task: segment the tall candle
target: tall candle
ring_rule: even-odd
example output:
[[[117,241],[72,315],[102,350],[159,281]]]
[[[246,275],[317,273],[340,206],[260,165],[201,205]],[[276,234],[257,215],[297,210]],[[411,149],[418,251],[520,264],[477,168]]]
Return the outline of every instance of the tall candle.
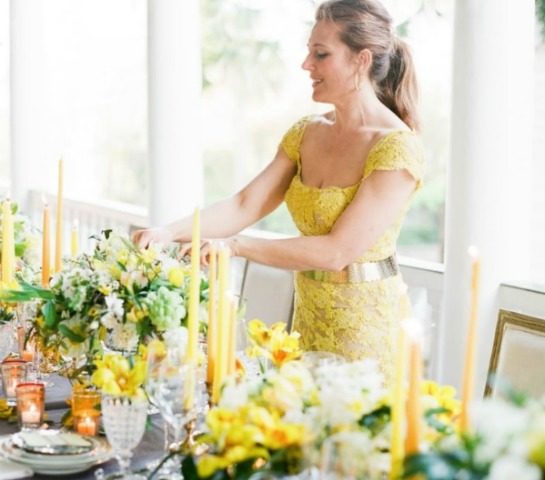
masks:
[[[404,444],[405,422],[406,417],[405,390],[406,356],[407,352],[406,342],[406,332],[402,325],[398,330],[396,345],[394,381],[392,388],[392,397],[391,414],[392,428],[390,449],[391,457],[390,479],[398,479],[400,476],[402,464],[404,456]]]
[[[42,249],[42,271],[41,282],[43,287],[48,286],[50,277],[50,216],[49,207],[47,203],[45,203],[43,209],[43,226]]]
[[[216,335],[217,347],[217,357],[214,374],[212,401],[217,404],[219,400],[221,387],[227,372],[227,357],[228,353],[226,341],[228,332],[227,327],[227,321],[229,314],[228,290],[229,286],[229,260],[230,254],[228,248],[224,247],[219,249],[218,260],[218,319]]]
[[[217,323],[217,301],[216,303],[217,289],[216,279],[217,275],[217,252],[215,244],[211,242],[209,257],[208,284],[208,312],[207,353],[208,358],[207,369],[207,382],[211,387],[213,383],[215,363],[217,356],[217,343],[216,339]]]
[[[6,199],[2,205],[2,280],[5,286],[13,283],[14,278],[15,250],[12,211],[11,210],[11,203],[9,199]]]
[[[197,357],[198,335],[199,313],[200,262],[200,218],[199,209],[196,207],[193,217],[192,236],[191,257],[191,269],[189,289],[188,321],[187,325],[188,329],[187,361],[196,363]]]
[[[75,257],[78,255],[79,247],[79,235],[78,220],[76,219],[73,223],[71,233],[71,257]]]
[[[227,372],[230,376],[235,373],[236,361],[236,345],[237,327],[236,323],[237,311],[237,303],[233,297],[230,301],[230,311],[228,327],[228,344],[227,367]]]
[[[58,272],[62,269],[62,257],[63,235],[63,161],[61,158],[58,163],[58,175],[57,198],[56,225],[55,259],[55,271]]]
[[[409,355],[409,385],[407,399],[407,431],[405,447],[405,454],[410,455],[418,452],[420,443],[422,415],[421,396],[422,368],[422,349],[421,345],[422,337],[420,325],[415,323],[411,328],[409,335],[410,340]]]
[[[480,260],[477,248],[472,246],[468,252],[472,260],[471,269],[470,313],[467,334],[465,360],[464,364],[462,388],[462,396],[460,422],[460,428],[462,432],[467,432],[470,427],[470,405],[473,396],[474,380],[475,361],[477,334],[478,307],[480,272]]]

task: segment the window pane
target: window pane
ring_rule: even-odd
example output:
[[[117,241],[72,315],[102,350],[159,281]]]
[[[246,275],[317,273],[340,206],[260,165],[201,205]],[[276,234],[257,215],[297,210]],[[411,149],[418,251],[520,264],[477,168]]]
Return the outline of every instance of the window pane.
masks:
[[[45,160],[52,163],[61,155],[65,160],[66,194],[78,198],[100,198],[146,205],[147,108],[146,39],[147,33],[146,0],[57,0],[44,6],[45,98]]]
[[[530,269],[531,280],[542,285],[545,283],[544,277],[545,267],[545,251],[543,247],[545,243],[545,190],[542,185],[545,177],[545,93],[543,87],[545,83],[545,12],[542,6],[541,21],[537,26],[535,57],[534,100],[534,143],[533,166],[532,170],[534,183],[533,188],[532,231],[532,237],[531,241],[532,251]]]
[[[330,106],[312,102],[308,75],[299,68],[308,51],[306,45],[312,24],[316,3],[309,0],[263,0],[259,1],[233,0],[229,1],[205,0],[203,17],[204,37],[204,72],[205,186],[206,204],[224,197],[243,186],[271,160],[282,136],[289,126],[304,115],[328,111]],[[442,243],[445,171],[448,148],[452,12],[453,0],[436,2],[434,8],[425,6],[428,2],[416,1],[393,2],[392,13],[400,23],[400,34],[406,37],[413,48],[421,87],[424,143],[429,164],[426,186],[420,193],[406,222],[400,241],[401,253],[431,260],[442,261]],[[286,233],[297,233],[284,206],[258,224],[260,228]]]
[[[9,67],[9,0],[0,0],[0,186],[8,185],[9,163]]]

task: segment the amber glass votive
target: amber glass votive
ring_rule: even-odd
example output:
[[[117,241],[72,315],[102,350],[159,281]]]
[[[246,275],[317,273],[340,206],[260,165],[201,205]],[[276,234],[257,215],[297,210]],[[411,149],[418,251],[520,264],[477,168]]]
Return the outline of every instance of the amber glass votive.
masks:
[[[10,406],[16,406],[16,386],[26,380],[27,362],[17,359],[8,359],[1,362],[2,383],[4,394],[7,400],[7,404]]]
[[[74,430],[81,435],[93,436],[98,435],[100,419],[100,407],[101,397],[99,392],[95,390],[82,390],[74,389],[72,393],[72,411]]]
[[[37,383],[25,382],[17,385],[16,390],[16,399],[18,420],[22,430],[38,428],[43,422],[45,403],[45,388],[43,383]]]

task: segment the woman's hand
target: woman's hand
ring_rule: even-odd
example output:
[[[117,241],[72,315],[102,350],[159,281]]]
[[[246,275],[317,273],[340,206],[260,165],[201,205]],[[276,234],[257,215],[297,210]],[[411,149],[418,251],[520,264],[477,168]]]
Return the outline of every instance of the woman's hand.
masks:
[[[202,239],[200,247],[200,262],[202,266],[208,266],[209,262],[210,250],[212,244],[216,245],[216,253],[221,247],[228,248],[231,256],[237,256],[236,243],[236,236],[224,239]],[[192,245],[190,241],[182,244],[179,251],[179,257],[182,258],[187,255],[190,256]]]
[[[144,229],[136,230],[132,235],[132,240],[138,247],[142,248],[146,248],[152,243],[169,243],[174,241],[174,237],[170,230],[163,227],[159,228]]]

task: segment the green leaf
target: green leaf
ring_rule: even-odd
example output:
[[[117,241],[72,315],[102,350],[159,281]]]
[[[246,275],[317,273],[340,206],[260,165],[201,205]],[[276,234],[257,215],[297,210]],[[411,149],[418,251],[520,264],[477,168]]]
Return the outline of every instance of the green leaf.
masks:
[[[361,418],[358,422],[359,425],[367,429],[374,435],[381,431],[388,423],[390,419],[391,413],[390,406],[384,405],[371,412],[361,417]]]
[[[43,305],[42,309],[42,313],[45,321],[45,325],[51,329],[54,329],[58,322],[58,318],[54,302],[50,300]]]
[[[60,323],[58,327],[59,332],[65,336],[67,338],[73,342],[78,343],[83,343],[85,339],[86,338],[76,333],[72,330],[66,325],[62,323]]]

